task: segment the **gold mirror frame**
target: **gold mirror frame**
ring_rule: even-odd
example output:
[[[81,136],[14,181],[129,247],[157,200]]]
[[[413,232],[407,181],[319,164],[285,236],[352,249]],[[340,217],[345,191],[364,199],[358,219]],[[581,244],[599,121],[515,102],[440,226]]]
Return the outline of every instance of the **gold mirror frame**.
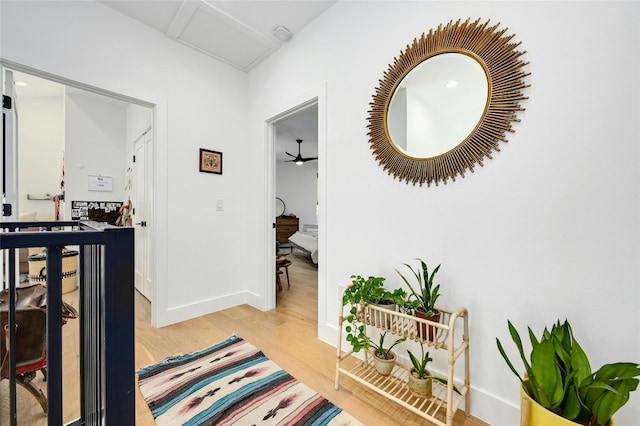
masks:
[[[418,185],[445,182],[450,178],[454,181],[457,173],[463,177],[467,168],[473,172],[476,162],[482,166],[484,157],[491,159],[493,150],[500,151],[499,141],[507,142],[506,131],[513,132],[511,121],[518,121],[517,112],[524,111],[519,101],[529,98],[521,91],[531,85],[524,83],[524,78],[530,74],[520,69],[529,63],[518,59],[527,51],[516,51],[521,42],[513,43],[509,42],[516,35],[504,36],[508,28],[497,31],[499,24],[489,27],[489,20],[482,24],[479,19],[473,22],[468,19],[463,23],[450,21],[444,28],[441,23],[436,30],[430,29],[428,35],[424,33],[403,51],[389,67],[376,90],[368,117],[369,141],[373,154],[382,167],[399,180]],[[488,95],[485,110],[476,126],[467,137],[451,150],[437,156],[426,158],[416,158],[403,153],[391,140],[387,126],[387,113],[391,99],[397,87],[410,71],[431,57],[444,53],[463,53],[476,59],[484,69],[488,80]]]

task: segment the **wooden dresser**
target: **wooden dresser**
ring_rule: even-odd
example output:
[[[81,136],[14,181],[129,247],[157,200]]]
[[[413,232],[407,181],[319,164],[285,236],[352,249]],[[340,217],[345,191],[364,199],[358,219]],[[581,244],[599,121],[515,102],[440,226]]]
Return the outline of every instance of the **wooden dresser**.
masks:
[[[298,231],[299,227],[299,218],[295,217],[287,216],[280,216],[276,218],[276,237],[277,241],[282,243],[287,242],[289,237],[293,234]]]

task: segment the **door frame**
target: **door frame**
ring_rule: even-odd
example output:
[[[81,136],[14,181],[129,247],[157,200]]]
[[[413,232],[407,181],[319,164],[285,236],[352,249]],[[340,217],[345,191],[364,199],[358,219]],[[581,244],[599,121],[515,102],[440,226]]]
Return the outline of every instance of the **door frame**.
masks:
[[[155,205],[168,205],[164,202],[167,198],[166,183],[162,185],[158,183],[157,169],[166,169],[167,158],[166,151],[166,141],[167,137],[166,126],[162,127],[159,123],[167,123],[167,99],[155,94],[146,93],[138,97],[134,97],[115,92],[67,78],[8,60],[0,57],[0,72],[6,69],[28,74],[67,86],[76,88],[152,109],[152,122],[154,150],[152,160],[153,176],[151,186],[153,205],[148,207],[157,213],[155,219],[153,241],[166,241],[167,237],[166,222],[166,208],[156,209]],[[152,327],[159,327],[171,323],[171,319],[167,315],[167,261],[166,243],[161,250],[156,249],[155,243],[151,254],[152,264],[151,274],[154,279],[154,290],[152,294],[151,323]],[[144,98],[153,99],[153,101],[142,100]]]
[[[326,276],[327,264],[325,255],[327,234],[326,230],[327,216],[327,199],[326,195],[327,163],[327,83],[323,81],[308,89],[303,91],[278,107],[273,108],[265,121],[265,151],[266,171],[264,192],[265,196],[266,215],[265,222],[269,227],[270,231],[264,249],[267,276],[264,281],[265,285],[263,293],[266,300],[266,308],[270,310],[276,308],[275,263],[275,229],[270,229],[275,221],[274,213],[275,209],[275,128],[278,122],[317,103],[318,110],[318,226],[318,335],[321,335],[327,320],[326,309],[327,293]]]

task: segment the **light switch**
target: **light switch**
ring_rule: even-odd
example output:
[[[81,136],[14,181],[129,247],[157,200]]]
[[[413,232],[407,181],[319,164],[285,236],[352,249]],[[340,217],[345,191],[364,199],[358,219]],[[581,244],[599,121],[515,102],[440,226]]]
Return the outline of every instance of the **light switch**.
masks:
[[[223,211],[224,209],[224,201],[222,200],[217,200],[216,205],[216,211]]]

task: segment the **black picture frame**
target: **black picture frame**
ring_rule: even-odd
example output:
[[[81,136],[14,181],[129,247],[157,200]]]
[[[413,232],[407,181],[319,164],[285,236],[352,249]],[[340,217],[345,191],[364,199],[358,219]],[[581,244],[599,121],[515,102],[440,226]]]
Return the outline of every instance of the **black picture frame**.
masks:
[[[222,174],[222,154],[221,152],[200,148],[199,163],[199,171],[206,173]]]

